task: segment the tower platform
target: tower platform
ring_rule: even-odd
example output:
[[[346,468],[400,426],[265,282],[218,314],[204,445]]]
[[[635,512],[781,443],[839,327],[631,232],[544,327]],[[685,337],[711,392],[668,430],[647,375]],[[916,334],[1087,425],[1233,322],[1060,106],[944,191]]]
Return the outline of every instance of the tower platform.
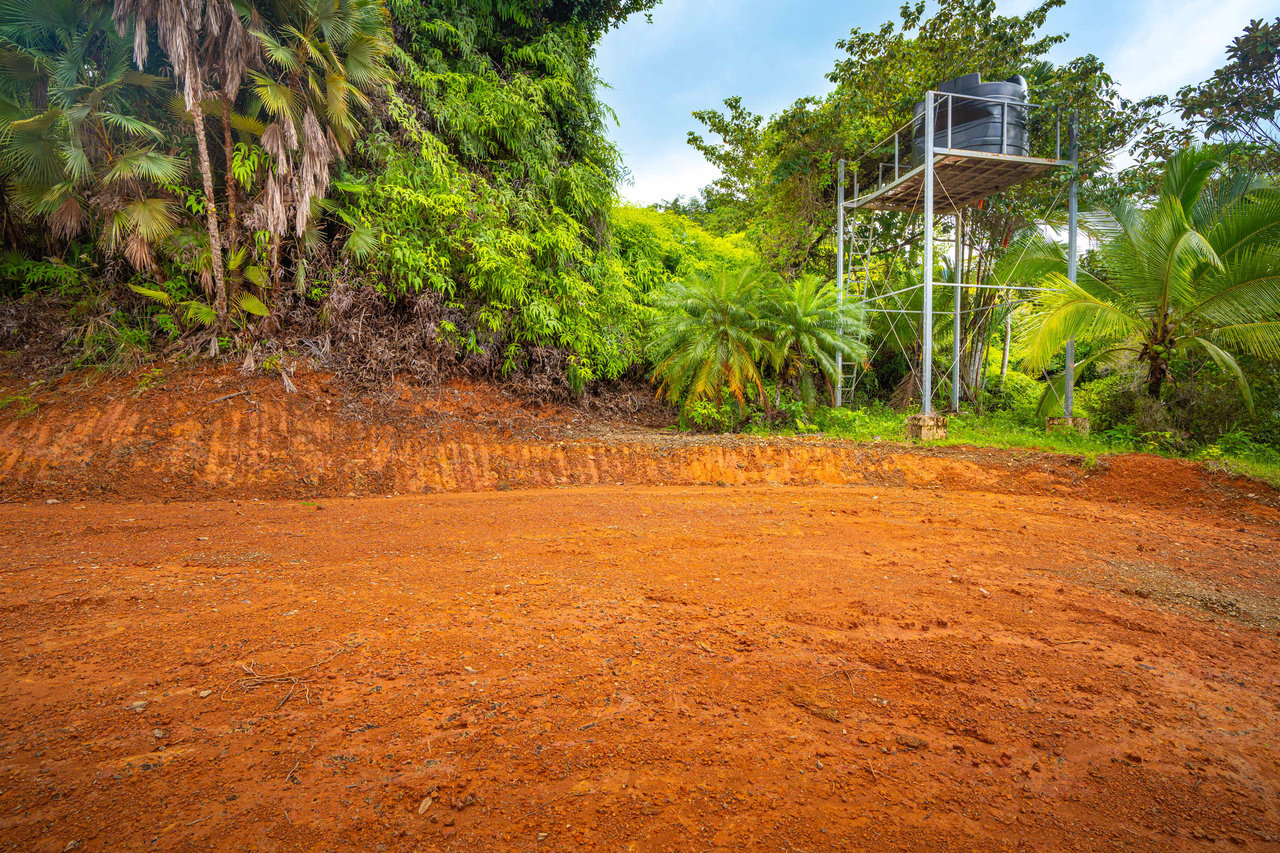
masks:
[[[935,149],[934,170],[936,185],[933,210],[935,214],[949,214],[974,205],[980,200],[1037,177],[1053,169],[1070,166],[1072,161],[955,149]],[[921,163],[894,180],[883,183],[873,190],[845,202],[846,208],[910,213],[922,210],[925,164]]]

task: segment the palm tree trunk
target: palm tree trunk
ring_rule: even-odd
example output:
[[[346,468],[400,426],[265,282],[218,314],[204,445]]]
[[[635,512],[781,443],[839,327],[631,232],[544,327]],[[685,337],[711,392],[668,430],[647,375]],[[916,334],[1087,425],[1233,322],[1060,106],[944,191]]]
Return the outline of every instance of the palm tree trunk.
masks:
[[[982,346],[983,356],[978,373],[977,381],[973,395],[973,399],[975,403],[975,413],[979,415],[983,415],[983,406],[984,394],[989,365],[986,357],[987,345]]]
[[[1159,400],[1161,389],[1166,376],[1166,368],[1164,362],[1156,360],[1152,360],[1149,365],[1147,384],[1147,390],[1148,396],[1155,400]]]
[[[215,284],[215,309],[220,330],[225,328],[227,316],[227,296],[221,238],[215,201],[212,169],[209,156],[203,114],[198,103],[192,112],[199,162],[206,202],[205,206],[207,227],[210,240],[210,261]]]

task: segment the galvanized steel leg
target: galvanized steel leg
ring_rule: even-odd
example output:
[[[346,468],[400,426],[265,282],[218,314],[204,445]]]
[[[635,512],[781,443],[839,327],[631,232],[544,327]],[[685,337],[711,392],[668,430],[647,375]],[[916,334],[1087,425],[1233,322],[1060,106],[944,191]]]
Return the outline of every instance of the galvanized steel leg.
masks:
[[[1068,240],[1067,277],[1072,284],[1076,283],[1078,259],[1078,181],[1076,172],[1078,165],[1078,139],[1077,116],[1072,114],[1069,137],[1070,155],[1072,174],[1069,187],[1068,200]],[[1074,347],[1074,337],[1068,339],[1065,349],[1065,383],[1064,414],[1068,417],[1074,417],[1073,405],[1075,372]]]
[[[845,292],[844,248],[845,238],[844,218],[845,212],[845,160],[841,159],[838,166],[838,176],[836,234],[837,241],[836,254],[838,307],[843,308]],[[835,407],[840,408],[843,402],[842,397],[844,376],[843,371],[843,354],[837,350],[835,358],[837,378],[835,384],[833,400]]]
[[[933,240],[934,178],[934,136],[935,132],[934,93],[930,91],[925,93],[924,108],[924,182],[923,186],[924,208],[924,243],[921,343],[922,348],[921,371],[922,414],[929,415],[932,411],[932,364],[933,281],[934,273]]]
[[[953,333],[951,383],[951,410],[958,413],[960,409],[962,319],[961,314],[962,292],[962,267],[963,237],[961,212],[957,211],[955,215],[955,283],[953,289]]]

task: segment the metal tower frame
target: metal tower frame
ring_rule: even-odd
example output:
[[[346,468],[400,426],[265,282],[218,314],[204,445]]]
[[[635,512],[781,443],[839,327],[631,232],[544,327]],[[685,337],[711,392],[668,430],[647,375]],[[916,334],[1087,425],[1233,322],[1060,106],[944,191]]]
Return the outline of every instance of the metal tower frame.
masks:
[[[1054,157],[1009,155],[1008,101],[932,90],[925,93],[923,115],[911,119],[854,162],[853,198],[846,200],[846,160],[839,160],[836,221],[837,248],[836,255],[838,299],[843,306],[846,296],[846,241],[854,256],[857,210],[915,212],[923,201],[923,276],[920,284],[888,294],[861,295],[861,304],[868,305],[922,287],[920,390],[922,415],[933,412],[933,289],[949,283],[934,281],[934,224],[936,214],[955,216],[957,279],[953,286],[953,330],[950,401],[952,410],[959,412],[962,295],[965,288],[995,287],[1013,293],[1037,288],[962,283],[958,278],[963,243],[961,211],[982,199],[1055,169],[1068,167],[1072,170],[1068,191],[1068,280],[1075,283],[1078,257],[1078,134],[1075,114],[1069,121],[1068,158],[1062,158],[1061,114],[1054,111]],[[952,113],[955,99],[987,102],[1001,105],[1000,153],[982,152],[952,147]],[[903,131],[914,137],[919,123],[923,123],[924,154],[921,162],[903,161]],[[1074,347],[1073,339],[1065,345],[1066,369],[1065,415],[1073,417]],[[876,158],[874,187],[865,194],[859,190],[860,164]],[[946,147],[936,146],[936,117],[944,106],[947,114]],[[836,354],[840,379],[835,390],[835,405],[843,406],[844,370],[842,358]],[[943,185],[944,199],[937,199],[937,185]],[[1026,104],[1027,110],[1044,109],[1040,104]]]

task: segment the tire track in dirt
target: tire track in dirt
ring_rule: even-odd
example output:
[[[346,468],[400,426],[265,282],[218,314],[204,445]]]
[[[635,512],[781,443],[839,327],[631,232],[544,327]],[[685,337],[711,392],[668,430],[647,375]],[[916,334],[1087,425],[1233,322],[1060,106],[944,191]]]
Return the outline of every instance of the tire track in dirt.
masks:
[[[34,413],[0,412],[0,499],[92,497],[195,499],[215,497],[325,497],[366,494],[447,492],[606,485],[874,485],[1033,495],[1058,494],[1153,503],[1249,497],[1249,513],[1280,519],[1280,499],[1263,485],[1214,475],[1191,463],[1144,456],[1108,457],[1090,470],[1081,458],[1027,451],[915,447],[884,442],[860,443],[815,437],[690,436],[585,418],[582,411],[525,403],[486,387],[405,390],[388,404],[358,406],[337,396],[320,375],[299,378],[299,394],[287,394],[267,379],[244,379],[228,369],[180,372],[164,386],[138,394],[125,377],[108,377],[93,385],[68,380],[37,395]]]

